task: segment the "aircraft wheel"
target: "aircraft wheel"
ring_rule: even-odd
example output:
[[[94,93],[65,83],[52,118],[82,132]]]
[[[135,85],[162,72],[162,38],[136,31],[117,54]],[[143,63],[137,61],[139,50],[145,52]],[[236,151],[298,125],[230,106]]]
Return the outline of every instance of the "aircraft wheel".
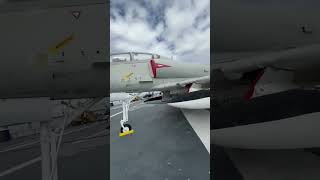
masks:
[[[132,129],[131,125],[128,124],[124,124],[124,128],[121,127],[120,133],[121,131],[121,133],[126,132],[132,130]]]

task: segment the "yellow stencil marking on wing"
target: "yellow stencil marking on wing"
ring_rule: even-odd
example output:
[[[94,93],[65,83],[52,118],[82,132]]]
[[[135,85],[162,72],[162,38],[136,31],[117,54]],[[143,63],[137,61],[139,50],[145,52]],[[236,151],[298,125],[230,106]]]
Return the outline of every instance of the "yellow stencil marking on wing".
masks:
[[[126,81],[130,79],[130,77],[134,74],[132,72],[128,74],[123,77],[122,80]]]
[[[60,52],[58,51],[69,43],[74,39],[74,35],[72,34],[66,38],[53,47],[49,49],[49,52],[52,53],[56,54]]]

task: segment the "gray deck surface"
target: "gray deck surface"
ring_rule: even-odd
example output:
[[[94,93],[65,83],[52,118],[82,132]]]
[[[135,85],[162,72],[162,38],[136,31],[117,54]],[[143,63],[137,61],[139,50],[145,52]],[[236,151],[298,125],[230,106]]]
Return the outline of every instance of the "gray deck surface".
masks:
[[[109,170],[109,142],[108,140],[109,136],[106,130],[106,122],[99,122],[96,124],[90,124],[88,128],[65,135],[63,139],[63,144],[59,154],[58,167],[59,180],[65,180],[76,179],[80,180],[95,179],[108,179],[110,175]],[[40,156],[40,147],[39,143],[36,143],[19,149],[6,152],[0,152],[0,173],[6,170],[37,157]],[[0,178],[2,180],[22,180],[24,179],[41,180],[41,170],[40,161],[37,162],[26,167],[13,172]],[[23,138],[23,141],[19,139],[4,143],[0,143],[0,151],[25,143],[29,143],[40,138],[36,136],[27,138]],[[73,130],[81,128],[81,127],[71,129]],[[86,140],[89,136],[90,140]]]
[[[119,122],[122,114],[111,117],[111,128],[110,135],[106,128],[106,123],[91,124],[88,128],[65,135],[63,139],[63,145],[59,155],[59,167],[58,171],[60,180],[79,179],[79,180],[96,179],[103,179],[120,180],[129,178],[132,180],[169,180],[173,179],[178,180],[188,180],[198,179],[205,180],[210,178],[209,170],[210,168],[210,161],[209,154],[202,143],[189,124],[180,110],[166,105],[139,104],[131,108],[129,113],[130,123],[136,132],[134,134],[124,137],[118,136],[120,126]],[[22,163],[32,160],[40,155],[40,146],[38,142],[19,149],[5,152],[1,152],[8,148],[38,140],[39,136],[32,136],[27,138],[17,139],[10,142],[0,143],[0,169],[0,173]],[[13,172],[0,178],[2,180],[41,179],[41,172],[40,161]],[[111,110],[111,115],[121,111],[121,108]],[[111,146],[109,150],[109,137]]]
[[[164,104],[159,104],[155,105],[149,104],[141,104],[135,106],[129,113],[129,122],[136,132],[126,137],[119,137],[120,121],[122,114],[111,117],[110,145],[111,180],[123,180],[127,179],[136,180],[200,180],[206,180],[210,178],[209,170],[210,168],[210,156],[202,143],[180,110]],[[120,109],[111,109],[111,116],[122,110]]]

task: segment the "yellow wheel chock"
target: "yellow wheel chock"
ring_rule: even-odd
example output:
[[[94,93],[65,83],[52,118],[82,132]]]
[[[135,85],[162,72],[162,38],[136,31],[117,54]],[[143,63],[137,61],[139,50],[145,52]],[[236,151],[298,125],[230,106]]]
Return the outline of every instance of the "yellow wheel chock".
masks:
[[[134,130],[130,130],[125,132],[120,132],[119,135],[121,137],[131,134],[135,133],[134,132]]]

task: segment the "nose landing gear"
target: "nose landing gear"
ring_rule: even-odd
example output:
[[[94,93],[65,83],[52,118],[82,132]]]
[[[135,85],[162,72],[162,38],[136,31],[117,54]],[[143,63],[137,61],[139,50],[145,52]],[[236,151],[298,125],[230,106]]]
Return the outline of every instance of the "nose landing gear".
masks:
[[[124,100],[122,104],[123,110],[123,118],[124,119],[120,120],[120,123],[121,127],[119,135],[120,137],[128,135],[134,133],[134,131],[131,126],[130,124],[124,124],[129,121],[128,117],[128,113],[130,104],[130,100],[125,100],[125,102]]]
[[[122,127],[121,127],[119,136],[126,136],[126,135],[134,133],[134,131],[131,126],[130,124],[124,124],[124,128]]]

